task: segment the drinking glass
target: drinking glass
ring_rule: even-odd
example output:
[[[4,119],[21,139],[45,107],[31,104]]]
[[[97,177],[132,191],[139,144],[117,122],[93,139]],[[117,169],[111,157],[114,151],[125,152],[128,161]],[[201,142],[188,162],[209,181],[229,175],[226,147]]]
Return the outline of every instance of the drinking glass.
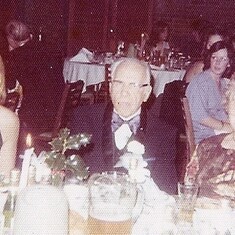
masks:
[[[185,222],[192,223],[192,219],[195,205],[198,193],[198,185],[196,184],[188,184],[181,182],[178,183],[178,187],[179,205],[179,209],[178,220],[182,222]]]
[[[89,188],[89,196],[90,196],[88,220],[89,234],[110,234],[108,235],[117,234],[131,234],[132,224],[132,213],[136,203],[137,195],[137,189],[136,185],[130,182],[128,175],[115,171],[110,172],[104,172],[100,174],[96,174],[92,175],[88,182]]]

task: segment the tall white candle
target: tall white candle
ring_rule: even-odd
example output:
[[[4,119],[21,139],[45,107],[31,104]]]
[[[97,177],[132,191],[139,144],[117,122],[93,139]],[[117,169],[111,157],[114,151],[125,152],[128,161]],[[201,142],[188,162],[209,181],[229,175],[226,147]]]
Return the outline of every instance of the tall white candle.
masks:
[[[28,172],[31,160],[31,157],[34,151],[34,149],[35,148],[31,147],[32,141],[31,135],[29,133],[26,138],[26,144],[28,148],[25,151],[23,158],[21,174],[20,178],[19,187],[21,189],[25,188],[27,185],[28,176]]]

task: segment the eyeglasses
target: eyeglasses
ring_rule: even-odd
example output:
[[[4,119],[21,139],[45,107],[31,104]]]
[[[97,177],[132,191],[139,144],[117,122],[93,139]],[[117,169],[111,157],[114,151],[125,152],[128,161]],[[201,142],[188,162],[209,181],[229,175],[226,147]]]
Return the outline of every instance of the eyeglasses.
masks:
[[[123,89],[124,85],[128,87],[128,89],[132,91],[136,91],[142,88],[151,85],[146,83],[147,84],[132,83],[134,82],[130,83],[124,83],[123,81],[117,80],[111,80],[110,83],[111,81],[112,85],[115,89],[119,90]]]
[[[211,58],[212,60],[220,62],[224,62],[225,63],[229,61],[229,58],[227,57],[220,57],[212,55]]]

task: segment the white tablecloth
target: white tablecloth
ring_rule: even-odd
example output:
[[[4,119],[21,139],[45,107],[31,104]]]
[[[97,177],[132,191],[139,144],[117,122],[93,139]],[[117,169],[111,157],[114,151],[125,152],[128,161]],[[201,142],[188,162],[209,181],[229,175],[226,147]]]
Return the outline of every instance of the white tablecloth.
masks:
[[[105,79],[105,66],[106,65],[102,64],[84,63],[72,61],[69,61],[67,58],[64,62],[63,74],[65,82],[67,81],[70,82],[75,82],[79,80],[83,80],[84,82],[84,88],[83,92],[86,91],[86,87],[91,85],[95,85],[100,83],[104,81]]]
[[[74,82],[78,80],[83,80],[84,82],[84,91],[86,90],[86,86],[98,84],[104,81],[105,79],[105,65],[103,64],[84,63],[72,61],[69,61],[67,58],[64,63],[63,74],[65,82],[66,81],[70,82]],[[151,71],[154,79],[154,83],[153,92],[156,96],[156,97],[163,93],[166,84],[175,80],[182,80],[185,73],[185,70],[179,70],[169,71],[152,69]]]
[[[154,83],[153,92],[156,96],[156,97],[160,95],[160,94],[164,92],[164,89],[166,84],[171,82],[175,80],[182,80],[184,76],[186,71],[184,70],[172,70],[174,71],[158,70],[152,69],[151,72],[154,79]]]

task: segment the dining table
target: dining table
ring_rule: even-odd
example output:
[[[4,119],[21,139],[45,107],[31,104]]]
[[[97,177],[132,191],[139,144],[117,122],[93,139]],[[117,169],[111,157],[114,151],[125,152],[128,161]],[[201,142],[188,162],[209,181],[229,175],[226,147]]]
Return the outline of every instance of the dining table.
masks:
[[[79,80],[84,80],[84,87],[83,92],[85,92],[87,86],[96,85],[102,83],[105,79],[105,63],[95,63],[75,61],[68,58],[64,60],[63,74],[65,82],[75,82]],[[157,97],[164,92],[164,88],[166,84],[175,80],[182,80],[185,74],[186,70],[182,69],[173,69],[169,70],[158,68],[160,67],[150,65],[152,78],[154,79],[153,92],[155,95]]]
[[[150,181],[141,186],[145,192],[142,204],[142,208],[139,212],[136,219],[133,220],[131,235],[140,235],[157,234],[155,235],[172,234],[174,235],[181,234],[193,235],[198,234],[202,235],[215,234],[234,234],[235,230],[234,221],[235,223],[235,214],[234,205],[231,207],[227,207],[221,206],[221,201],[223,202],[225,199],[198,197],[194,209],[192,216],[192,220],[188,221],[189,216],[187,210],[183,211],[180,209],[179,202],[179,195],[169,195],[162,191],[159,191],[152,181]],[[75,199],[77,202],[77,208],[71,208],[75,206],[70,202],[69,219],[69,235],[82,234],[89,234],[88,209],[88,201],[85,200],[85,194],[81,194]],[[79,187],[84,188],[84,185],[80,186],[76,185],[77,190],[79,191]],[[85,202],[87,206],[83,206]],[[73,199],[70,197],[69,201]],[[147,184],[147,190],[145,189]]]
[[[221,234],[230,235],[235,234],[235,214],[234,201],[229,201],[229,199],[219,198],[198,197],[194,209],[192,217],[192,221],[188,221],[188,215],[183,215],[179,208],[179,195],[170,195],[160,190],[152,179],[146,176],[145,181],[136,183],[139,189],[136,204],[132,213],[132,226],[130,235],[169,234],[175,235],[180,234],[194,235],[195,234],[205,235],[212,234]],[[60,189],[54,186],[37,184],[33,186],[30,186],[21,191],[18,191],[16,211],[14,213],[14,231],[18,231],[19,228],[34,231],[38,231],[38,224],[44,229],[49,228],[48,234],[52,235],[57,233],[52,229],[54,225],[62,224],[66,231],[68,229],[68,235],[74,235],[78,234],[89,235],[89,206],[90,202],[89,195],[89,185],[85,182],[80,182],[80,184],[66,183]],[[6,201],[9,188],[7,185],[0,188],[0,205],[2,209]],[[34,214],[40,215],[40,204],[45,213],[33,223],[34,217],[30,217]],[[52,218],[44,220],[45,215],[53,215],[56,209],[60,214]],[[38,196],[38,190],[42,192],[47,191],[48,194],[42,197]],[[50,199],[50,202],[45,203],[45,198]],[[10,231],[2,227],[0,231]],[[188,213],[186,209],[183,213]],[[27,223],[30,218],[31,223]],[[37,234],[46,234],[44,233],[34,233]],[[24,220],[19,219],[24,217]],[[18,234],[25,234],[23,233],[15,233]],[[30,201],[26,200],[28,197]]]

